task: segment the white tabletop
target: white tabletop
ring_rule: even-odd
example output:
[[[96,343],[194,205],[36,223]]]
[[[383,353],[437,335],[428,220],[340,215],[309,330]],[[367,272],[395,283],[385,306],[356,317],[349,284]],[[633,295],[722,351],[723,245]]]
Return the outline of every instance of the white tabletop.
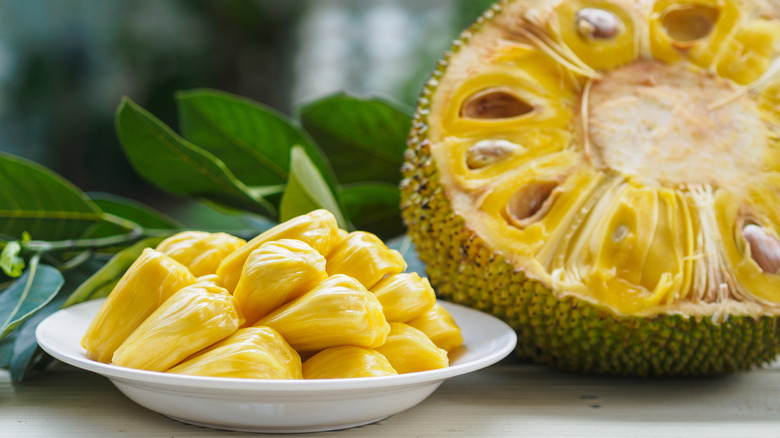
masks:
[[[741,438],[747,436],[780,437],[780,366],[717,378],[633,379],[586,376],[555,371],[541,366],[517,364],[511,359],[478,372],[448,380],[429,398],[418,406],[377,423],[353,429],[310,435],[391,437],[418,436],[476,437],[531,436],[573,437],[577,436],[622,437],[668,436]],[[140,407],[123,396],[106,378],[61,364],[46,373],[35,376],[20,384],[12,384],[7,373],[0,370],[0,437],[175,437],[246,436],[250,434],[218,431],[182,424]]]

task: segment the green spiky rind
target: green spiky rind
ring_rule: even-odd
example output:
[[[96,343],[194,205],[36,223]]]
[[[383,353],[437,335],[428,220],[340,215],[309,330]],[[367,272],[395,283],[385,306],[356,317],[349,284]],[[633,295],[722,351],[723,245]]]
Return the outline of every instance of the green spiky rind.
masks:
[[[437,295],[444,299],[490,313],[505,321],[518,332],[517,354],[523,358],[573,371],[632,376],[715,375],[747,370],[770,362],[780,354],[780,327],[777,317],[728,316],[723,322],[710,318],[692,318],[681,315],[660,315],[652,318],[618,315],[606,308],[569,296],[559,298],[540,282],[529,278],[484,243],[451,208],[438,179],[436,166],[431,156],[427,133],[430,100],[447,67],[448,59],[502,8],[497,4],[461,36],[435,70],[421,94],[409,140],[401,185],[403,218]]]

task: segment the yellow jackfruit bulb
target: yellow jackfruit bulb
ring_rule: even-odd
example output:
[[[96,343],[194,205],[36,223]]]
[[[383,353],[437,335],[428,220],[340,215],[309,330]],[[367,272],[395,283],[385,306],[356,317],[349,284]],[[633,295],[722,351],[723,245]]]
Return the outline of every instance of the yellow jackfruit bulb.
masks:
[[[207,283],[211,284],[215,286],[223,287],[221,278],[219,278],[219,276],[215,274],[207,274],[209,275],[205,275],[197,277],[197,283]]]
[[[398,375],[388,360],[380,353],[375,350],[354,346],[339,346],[329,348],[318,353],[307,360],[303,364],[303,375],[305,379],[326,379],[372,377]]]
[[[355,279],[344,275],[333,275],[308,292],[282,306],[256,323],[255,326],[269,326],[275,329],[298,351],[318,351],[330,347],[342,345],[354,345],[369,348],[374,348],[384,343],[390,328],[382,312],[382,307],[377,298]]]
[[[131,368],[164,372],[192,354],[229,336],[236,331],[244,321],[238,310],[235,298],[224,289],[207,283],[200,283],[183,288],[175,293],[147,318],[122,344],[113,355],[112,362],[116,365]]]
[[[355,231],[339,242],[327,256],[327,271],[329,275],[342,274],[355,278],[367,288],[371,288],[387,274],[394,274],[403,272],[407,266],[402,256],[398,251],[390,249],[376,236],[367,232]]]
[[[299,355],[284,339],[278,332],[269,327],[249,327],[240,329],[227,338],[207,348],[170,369],[168,373],[216,377],[263,379],[302,379],[302,363]]]
[[[264,232],[248,242],[224,259],[217,270],[217,274],[223,279],[223,283],[228,290],[233,291],[239,281],[244,264],[251,253],[266,242],[284,239],[294,239],[303,241],[322,254],[327,254],[338,238],[338,224],[333,214],[326,210],[320,209],[284,222]]]
[[[195,283],[196,279],[184,265],[159,252],[148,247],[128,269],[107,298],[88,328],[81,342],[88,358],[108,364],[115,351],[140,324],[172,295],[180,289]]]
[[[382,305],[384,314],[388,322],[405,322],[420,315],[434,305],[436,298],[435,293],[429,283],[427,278],[422,278],[415,272],[390,275],[381,280],[369,290],[375,294]]]
[[[302,241],[289,239],[264,243],[250,254],[244,266],[242,274],[234,292],[247,325],[251,325],[280,306],[314,287],[327,277],[325,258],[310,246]]]
[[[223,259],[246,243],[243,239],[224,233],[212,233],[197,231],[184,231],[165,239],[157,246],[156,250],[171,257],[189,268],[194,276],[202,276],[216,273],[219,266]]]
[[[436,303],[435,305],[417,317],[407,322],[411,326],[423,332],[436,346],[449,352],[462,345],[464,340],[460,329],[451,315],[440,303]]]
[[[343,229],[339,229],[337,233],[336,241],[334,243],[334,247],[349,236],[349,231]]]
[[[397,372],[401,374],[445,368],[450,364],[446,351],[438,347],[421,331],[404,323],[390,323],[391,329],[385,343],[375,349],[385,356]]]

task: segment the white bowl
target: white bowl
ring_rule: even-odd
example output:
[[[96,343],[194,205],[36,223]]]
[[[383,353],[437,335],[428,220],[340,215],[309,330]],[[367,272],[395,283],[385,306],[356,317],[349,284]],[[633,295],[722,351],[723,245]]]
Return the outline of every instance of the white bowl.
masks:
[[[36,336],[41,347],[54,357],[68,364],[106,376],[129,398],[140,405],[182,422],[219,429],[255,432],[294,433],[341,429],[372,423],[412,407],[424,400],[446,379],[481,369],[497,362],[509,354],[516,346],[516,334],[507,324],[491,316],[459,305],[442,302],[461,328],[465,341],[463,347],[453,353],[451,366],[443,369],[383,377],[319,380],[263,380],[191,376],[138,370],[100,363],[87,358],[79,342],[104,300],[95,300],[63,309],[48,317],[37,327]]]

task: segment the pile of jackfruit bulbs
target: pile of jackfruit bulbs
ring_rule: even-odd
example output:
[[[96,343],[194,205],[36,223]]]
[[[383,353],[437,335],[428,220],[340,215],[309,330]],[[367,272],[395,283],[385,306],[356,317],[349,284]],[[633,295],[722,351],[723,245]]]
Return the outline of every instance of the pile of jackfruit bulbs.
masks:
[[[358,231],[350,233],[339,228],[333,215],[325,210],[317,210],[277,225],[247,242],[230,234],[193,231],[180,232],[162,241],[155,249],[147,248],[122,277],[100,309],[81,341],[89,359],[135,369],[200,376],[265,379],[318,379],[387,376],[449,367],[449,354],[463,344],[461,332],[451,315],[438,302],[429,281],[415,273],[405,273],[406,264],[400,252],[390,249],[374,234]]]

